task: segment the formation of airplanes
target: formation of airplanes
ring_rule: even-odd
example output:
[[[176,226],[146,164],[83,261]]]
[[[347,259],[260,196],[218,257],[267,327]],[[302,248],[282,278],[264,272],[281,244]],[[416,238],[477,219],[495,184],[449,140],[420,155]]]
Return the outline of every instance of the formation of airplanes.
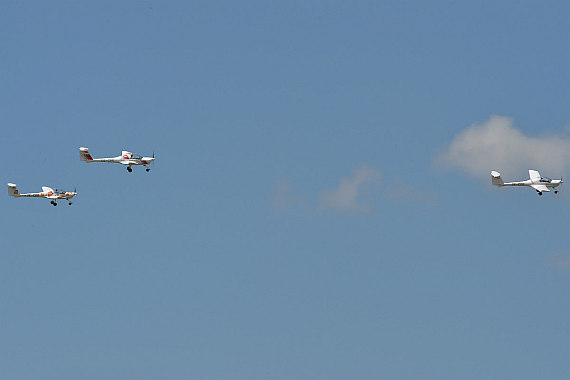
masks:
[[[511,182],[504,182],[502,178],[500,173],[496,171],[491,171],[491,176],[492,184],[499,187],[514,186],[524,186],[531,187],[536,190],[540,197],[544,192],[550,192],[550,188],[554,189],[554,193],[557,194],[558,192],[557,186],[563,183],[563,179],[550,179],[550,178],[541,176],[539,172],[531,169],[527,172],[529,172],[529,179],[527,180]]]
[[[127,171],[132,173],[132,166],[143,165],[148,173],[150,170],[148,165],[155,162],[154,152],[152,157],[145,157],[123,150],[120,156],[107,158],[93,158],[86,147],[80,147],[79,149],[81,161],[89,163],[95,162],[116,163],[127,165]],[[33,197],[50,199],[53,206],[57,206],[57,200],[67,200],[69,205],[72,205],[71,199],[77,195],[77,191],[66,191],[55,188],[55,190],[49,187],[45,186],[42,187],[42,192],[32,193],[20,193],[15,183],[8,183],[8,195],[16,198],[25,197]]]
[[[557,195],[558,191],[558,186],[563,183],[563,179],[551,179],[547,177],[541,176],[537,170],[529,169],[529,179],[520,181],[504,182],[499,171],[491,171],[491,184],[499,187],[518,186],[523,186],[532,187],[540,196],[545,192],[549,192],[552,188]],[[152,157],[146,157],[127,151],[122,151],[120,156],[104,158],[93,158],[87,147],[79,147],[80,160],[87,163],[99,162],[106,163],[118,163],[127,166],[127,171],[132,173],[132,166],[137,166],[141,165],[145,167],[147,172],[151,171],[147,165],[154,164],[155,158],[153,153]],[[25,197],[37,197],[50,199],[52,205],[57,206],[57,200],[67,200],[69,205],[72,205],[71,199],[77,195],[77,191],[65,191],[44,186],[42,192],[32,193],[20,193],[15,183],[8,183],[8,195],[16,198]]]

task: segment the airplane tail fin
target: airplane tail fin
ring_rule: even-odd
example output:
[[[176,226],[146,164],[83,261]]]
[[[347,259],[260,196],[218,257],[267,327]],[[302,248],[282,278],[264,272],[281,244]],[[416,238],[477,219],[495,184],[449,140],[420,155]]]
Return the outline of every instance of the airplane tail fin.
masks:
[[[492,181],[492,185],[499,186],[503,186],[504,184],[504,182],[502,178],[501,177],[500,173],[496,171],[492,171],[491,173]]]
[[[91,162],[93,161],[93,157],[90,154],[87,147],[80,147],[80,160],[86,162]]]
[[[18,197],[20,196],[20,194],[16,186],[16,184],[10,183],[8,183],[8,194],[9,196]]]

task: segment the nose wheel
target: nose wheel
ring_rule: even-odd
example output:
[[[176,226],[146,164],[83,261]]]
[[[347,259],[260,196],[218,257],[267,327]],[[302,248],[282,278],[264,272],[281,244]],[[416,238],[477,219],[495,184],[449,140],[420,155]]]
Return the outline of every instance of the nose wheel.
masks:
[[[146,168],[146,172],[149,172],[151,170],[148,168]]]
[[[128,165],[127,170],[129,173],[132,172],[132,168],[129,166]]]
[[[555,190],[554,193],[557,194],[558,194],[558,190]]]
[[[538,195],[541,196],[542,196],[542,192],[538,192]]]

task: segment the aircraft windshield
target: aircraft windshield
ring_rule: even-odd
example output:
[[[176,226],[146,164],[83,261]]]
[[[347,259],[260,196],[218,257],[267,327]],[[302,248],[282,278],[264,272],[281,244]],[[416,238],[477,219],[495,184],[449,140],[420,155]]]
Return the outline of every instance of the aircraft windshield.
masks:
[[[64,190],[58,189],[56,187],[55,192],[57,194],[65,194],[66,192]]]
[[[135,154],[133,153],[131,157],[133,159],[142,159],[143,157],[141,155]]]
[[[546,177],[541,177],[540,182],[544,182],[549,183],[552,181],[550,178]]]

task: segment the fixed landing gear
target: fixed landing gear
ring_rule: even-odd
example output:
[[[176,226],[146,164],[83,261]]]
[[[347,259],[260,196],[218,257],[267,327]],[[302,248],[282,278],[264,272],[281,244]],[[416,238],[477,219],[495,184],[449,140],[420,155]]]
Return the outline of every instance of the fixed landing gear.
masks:
[[[55,201],[51,201],[51,203],[53,206],[57,206],[57,203]]]
[[[558,190],[555,190],[554,193],[557,194],[558,194]]]
[[[538,194],[540,196],[542,196],[542,192],[539,191]]]
[[[72,202],[69,202],[69,206],[73,205],[72,204]]]
[[[129,166],[128,165],[127,170],[129,173],[132,172],[132,168]]]
[[[151,170],[148,168],[146,168],[146,172],[149,172]]]

